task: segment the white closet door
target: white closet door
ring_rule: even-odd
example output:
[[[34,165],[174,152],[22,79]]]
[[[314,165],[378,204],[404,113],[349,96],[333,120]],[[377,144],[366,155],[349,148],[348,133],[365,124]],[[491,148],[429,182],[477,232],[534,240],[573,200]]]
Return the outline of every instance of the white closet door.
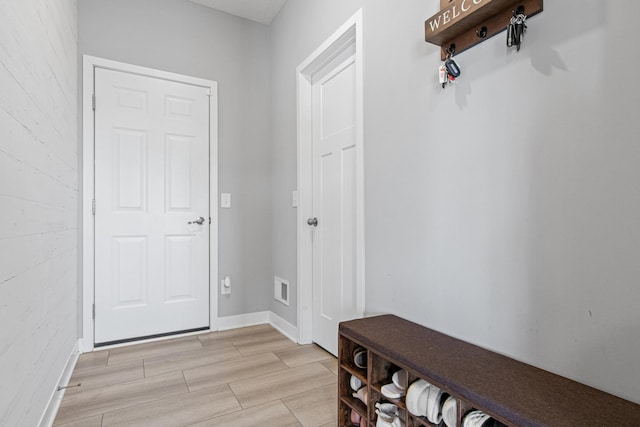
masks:
[[[313,212],[317,223],[313,235],[313,300],[312,337],[314,341],[332,353],[337,354],[338,322],[362,316],[357,307],[356,256],[356,97],[355,57],[351,57],[331,70],[324,76],[313,83]]]

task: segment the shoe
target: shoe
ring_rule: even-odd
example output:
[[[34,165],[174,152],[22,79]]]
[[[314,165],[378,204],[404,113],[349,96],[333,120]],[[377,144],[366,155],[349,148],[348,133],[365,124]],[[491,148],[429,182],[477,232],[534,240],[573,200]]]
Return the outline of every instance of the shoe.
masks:
[[[361,347],[357,347],[354,351],[353,353],[353,357],[354,363],[357,367],[362,368],[366,368],[367,366],[367,351]]]
[[[386,397],[389,399],[399,399],[406,394],[405,390],[403,389],[398,388],[394,383],[390,383],[390,384],[383,385],[381,388],[381,393]]]

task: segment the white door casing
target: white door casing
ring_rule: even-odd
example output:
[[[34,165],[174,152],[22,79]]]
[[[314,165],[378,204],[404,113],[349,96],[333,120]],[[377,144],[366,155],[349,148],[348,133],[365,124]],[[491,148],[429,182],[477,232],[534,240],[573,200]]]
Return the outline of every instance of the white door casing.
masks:
[[[299,194],[298,217],[298,324],[300,343],[317,342],[335,354],[337,350],[337,322],[364,316],[364,211],[363,124],[362,11],[360,10],[298,67],[298,190]],[[318,227],[307,226],[307,219],[317,217]]]
[[[83,112],[83,247],[83,328],[82,351],[91,351],[95,342],[104,342],[209,326],[212,331],[217,329],[217,110],[217,83],[210,81],[84,56]],[[101,320],[109,317],[116,330],[126,325],[128,336],[102,328]],[[97,121],[90,103],[96,90]],[[206,218],[203,224],[186,224],[198,217]],[[92,214],[91,205],[97,194],[96,216]],[[114,230],[112,237],[103,230],[105,223]],[[194,113],[202,124],[193,127]],[[128,283],[138,287],[109,286]],[[98,323],[93,320],[94,300]],[[151,95],[154,91],[159,98],[154,101]]]

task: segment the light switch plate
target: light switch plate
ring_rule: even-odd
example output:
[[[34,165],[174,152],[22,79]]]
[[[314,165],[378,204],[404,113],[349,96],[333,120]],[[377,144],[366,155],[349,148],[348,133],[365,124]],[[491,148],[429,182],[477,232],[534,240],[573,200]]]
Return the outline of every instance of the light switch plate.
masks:
[[[231,294],[231,283],[230,278],[231,277],[227,276],[221,280],[221,294],[223,295],[227,295]]]
[[[229,193],[221,193],[221,208],[231,208],[231,194]]]

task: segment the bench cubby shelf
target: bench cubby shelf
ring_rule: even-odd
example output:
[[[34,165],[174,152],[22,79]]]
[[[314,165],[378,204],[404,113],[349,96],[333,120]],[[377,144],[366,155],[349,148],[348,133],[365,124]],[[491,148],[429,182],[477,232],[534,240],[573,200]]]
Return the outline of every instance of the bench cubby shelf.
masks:
[[[457,426],[461,426],[464,415],[473,409],[481,410],[506,426],[552,426],[556,427],[595,426],[640,426],[640,405],[620,398],[566,378],[454,338],[392,315],[384,315],[344,322],[339,326],[338,424],[345,427],[352,426],[350,416],[352,408],[365,419],[363,426],[376,427],[375,403],[385,399],[380,392],[381,385],[391,382],[392,373],[400,369],[408,370],[410,383],[421,378],[437,386],[457,399],[458,409]],[[369,389],[366,404],[353,397],[349,381],[353,374]],[[425,418],[414,416],[405,411],[405,427],[434,427]],[[367,351],[367,369],[357,368],[353,361],[353,351],[359,346]],[[406,409],[402,399],[393,402]]]

